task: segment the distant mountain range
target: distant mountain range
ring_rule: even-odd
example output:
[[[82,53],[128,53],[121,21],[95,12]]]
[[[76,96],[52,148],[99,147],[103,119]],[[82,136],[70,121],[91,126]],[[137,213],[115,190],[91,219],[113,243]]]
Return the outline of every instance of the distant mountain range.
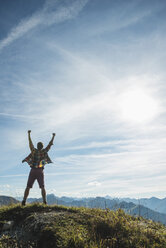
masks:
[[[113,198],[116,199],[118,201],[124,201],[130,203],[128,202],[132,202],[137,205],[143,205],[145,207],[150,208],[150,209],[161,213],[165,213],[166,215],[166,198],[161,199],[154,197],[150,197],[152,198],[142,198],[138,199],[130,198]],[[112,199],[111,197],[107,196],[105,197],[108,199]]]
[[[112,198],[109,196],[104,197],[82,198],[64,197],[66,196],[60,197],[58,197],[53,194],[48,194],[47,197],[47,201],[49,205],[55,204],[59,205],[80,207],[97,208],[115,210],[120,208],[122,209],[127,213],[132,215],[141,216],[145,218],[160,222],[166,225],[166,198],[162,199],[159,199],[154,197],[147,199],[149,198],[144,198],[137,200],[138,199],[122,198]],[[3,205],[8,205],[14,203],[18,203],[19,201],[18,200],[22,200],[22,198],[17,198],[17,200],[13,198],[13,197],[4,196],[0,196],[0,206]],[[27,202],[29,203],[36,202],[42,202],[42,198],[28,198]]]

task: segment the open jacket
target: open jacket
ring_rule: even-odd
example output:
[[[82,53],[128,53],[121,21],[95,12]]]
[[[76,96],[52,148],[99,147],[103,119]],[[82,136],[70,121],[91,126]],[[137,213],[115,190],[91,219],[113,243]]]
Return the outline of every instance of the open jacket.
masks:
[[[50,142],[47,147],[41,150],[39,150],[35,148],[33,147],[35,146],[31,146],[31,153],[23,160],[25,161],[31,166],[29,167],[36,168],[44,168],[44,165],[48,163],[52,163],[52,162],[47,152],[48,152],[52,144],[54,143]]]

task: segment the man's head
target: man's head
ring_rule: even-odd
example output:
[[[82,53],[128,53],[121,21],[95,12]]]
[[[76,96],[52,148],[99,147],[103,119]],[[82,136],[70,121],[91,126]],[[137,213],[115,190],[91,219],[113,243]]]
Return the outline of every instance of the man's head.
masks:
[[[37,145],[37,149],[40,150],[43,148],[43,143],[42,142],[38,142]]]

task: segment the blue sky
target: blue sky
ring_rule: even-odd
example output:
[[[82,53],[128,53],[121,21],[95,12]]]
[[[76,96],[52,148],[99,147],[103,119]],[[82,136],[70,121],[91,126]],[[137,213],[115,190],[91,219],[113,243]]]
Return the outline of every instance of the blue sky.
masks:
[[[0,134],[1,138],[0,145],[1,154],[0,159],[0,195],[22,196],[26,184],[29,171],[29,165],[20,163],[29,153],[27,134],[27,130],[31,129],[34,145],[41,140],[46,146],[53,132],[57,134],[52,148],[49,153],[53,163],[45,166],[45,179],[47,193],[77,197],[98,196],[109,195],[113,197],[165,197],[166,187],[166,128],[165,124],[166,118],[165,112],[166,76],[165,68],[166,64],[166,2],[161,0],[110,0],[37,0],[21,1],[0,0]],[[40,196],[40,191],[36,182],[30,194],[31,198]]]

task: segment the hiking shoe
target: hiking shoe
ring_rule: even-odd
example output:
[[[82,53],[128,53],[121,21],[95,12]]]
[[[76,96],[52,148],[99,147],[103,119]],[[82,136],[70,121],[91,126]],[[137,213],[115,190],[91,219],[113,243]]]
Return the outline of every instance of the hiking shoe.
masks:
[[[23,206],[27,205],[26,204],[25,200],[23,200],[21,204]]]

